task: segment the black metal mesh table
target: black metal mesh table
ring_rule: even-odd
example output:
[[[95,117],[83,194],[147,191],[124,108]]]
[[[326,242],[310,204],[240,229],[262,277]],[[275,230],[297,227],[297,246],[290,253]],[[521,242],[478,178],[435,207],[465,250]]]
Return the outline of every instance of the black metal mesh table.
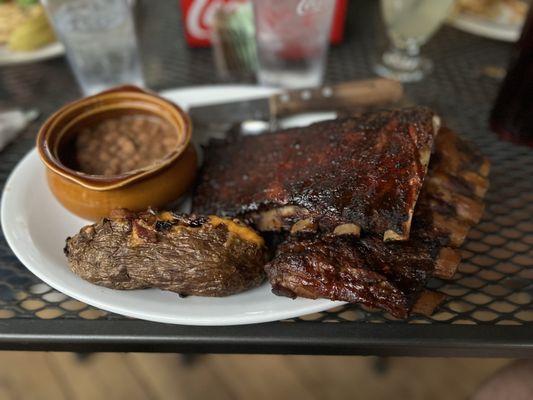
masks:
[[[448,125],[476,143],[492,161],[491,186],[487,196],[487,208],[482,222],[472,230],[463,248],[464,258],[454,281],[433,281],[430,286],[449,295],[439,311],[431,317],[412,316],[408,321],[398,321],[385,314],[352,305],[292,320],[266,324],[230,327],[193,327],[164,325],[129,319],[90,307],[53,290],[24,268],[9,249],[4,239],[0,238],[0,349],[47,349],[84,351],[103,350],[139,350],[144,351],[297,353],[516,356],[533,356],[533,150],[497,140],[487,127],[487,116],[499,83],[492,72],[506,66],[511,45],[469,35],[445,26],[423,50],[435,61],[435,71],[423,82],[407,86],[408,96],[418,102],[431,106],[441,114]],[[184,43],[179,11],[174,1],[152,3],[146,0],[138,4],[140,38],[148,85],[156,90],[217,82],[209,49],[189,50]],[[0,181],[3,185],[12,168],[32,146],[39,124],[59,106],[77,97],[79,93],[63,58],[33,64],[0,68],[0,108],[18,107],[38,107],[42,117],[0,154]],[[351,2],[347,38],[344,44],[331,50],[326,79],[330,82],[370,77],[373,62],[381,47],[376,1]]]

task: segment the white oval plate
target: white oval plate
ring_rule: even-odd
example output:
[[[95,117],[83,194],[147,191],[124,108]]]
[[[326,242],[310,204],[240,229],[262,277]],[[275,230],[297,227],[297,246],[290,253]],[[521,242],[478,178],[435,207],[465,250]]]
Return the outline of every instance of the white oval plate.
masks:
[[[295,317],[332,308],[345,303],[326,300],[290,299],[272,294],[268,283],[246,292],[224,298],[180,297],[173,293],[156,289],[125,291],[103,288],[84,281],[69,270],[63,251],[66,237],[74,234],[88,222],[71,214],[58,203],[49,190],[45,178],[45,170],[34,148],[18,164],[7,181],[3,194],[1,205],[2,227],[7,241],[14,253],[27,268],[46,283],[69,296],[101,309],[131,317],[160,322],[189,325],[234,325],[266,322]],[[208,86],[167,91],[162,94],[185,108],[191,105],[204,104],[264,96],[271,94],[273,89],[245,86]]]

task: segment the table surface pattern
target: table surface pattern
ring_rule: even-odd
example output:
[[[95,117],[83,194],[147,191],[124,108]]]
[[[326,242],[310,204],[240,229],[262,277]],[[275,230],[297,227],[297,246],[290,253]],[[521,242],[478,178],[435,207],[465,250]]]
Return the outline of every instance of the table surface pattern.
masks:
[[[487,206],[483,220],[471,232],[463,248],[464,259],[453,281],[433,280],[429,286],[446,294],[448,299],[432,317],[413,316],[408,321],[397,321],[385,313],[373,312],[357,305],[351,305],[285,322],[261,325],[271,334],[264,338],[266,344],[279,340],[283,347],[273,347],[266,351],[299,352],[291,341],[292,324],[301,327],[306,336],[318,343],[327,323],[339,322],[327,332],[333,342],[327,352],[343,352],[339,346],[349,344],[351,332],[357,331],[357,339],[365,342],[345,352],[363,353],[365,344],[376,344],[372,337],[383,335],[383,345],[391,344],[390,339],[400,340],[409,331],[424,344],[424,337],[431,332],[444,332],[462,348],[452,354],[467,354],[466,347],[473,345],[488,347],[495,340],[502,340],[500,355],[506,355],[505,347],[532,351],[533,345],[527,334],[533,326],[532,296],[533,290],[533,153],[530,149],[498,140],[487,128],[488,113],[500,82],[495,73],[505,68],[511,49],[510,45],[470,35],[444,26],[424,48],[424,53],[434,60],[435,68],[431,75],[420,83],[405,85],[408,96],[418,103],[428,105],[437,111],[448,125],[475,143],[492,161],[491,186],[486,199]],[[99,332],[120,332],[132,323],[127,318],[102,311],[73,300],[42,283],[21,265],[1,236],[0,244],[0,347],[29,347],[24,335],[29,328],[36,333],[33,339],[37,347],[56,340],[56,348],[74,338],[66,335],[77,329],[88,334],[83,341],[86,345],[99,335],[91,330],[97,326]],[[149,87],[156,90],[187,86],[218,83],[210,49],[188,49],[184,41],[181,20],[176,2],[169,1],[153,3],[146,0],[137,4],[138,29],[146,79]],[[0,67],[0,109],[37,107],[42,116],[0,154],[0,182],[3,186],[13,167],[32,147],[40,123],[58,107],[80,95],[64,58],[16,66]],[[359,1],[350,4],[346,41],[330,50],[326,75],[327,83],[372,77],[372,65],[386,43],[375,2]],[[199,343],[221,344],[216,327],[199,330],[156,328],[152,323],[136,321],[139,343],[147,331],[153,331],[152,350],[163,349],[158,332],[164,331],[176,344],[185,334],[189,344],[203,338]],[[235,339],[236,351],[263,351],[251,345],[246,348],[246,338],[253,333],[248,328],[235,327],[222,335]],[[232,351],[228,348],[207,346],[208,351]],[[91,327],[84,320],[96,320]],[[408,347],[404,354],[415,354]],[[392,334],[384,325],[395,328]],[[439,350],[437,343],[429,347]],[[105,335],[98,339],[105,342]]]

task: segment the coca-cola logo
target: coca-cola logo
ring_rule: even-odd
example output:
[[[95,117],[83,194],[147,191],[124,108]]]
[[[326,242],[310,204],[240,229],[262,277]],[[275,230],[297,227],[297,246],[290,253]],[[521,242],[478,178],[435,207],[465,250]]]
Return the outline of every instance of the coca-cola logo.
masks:
[[[320,12],[323,8],[324,4],[324,0],[301,0],[298,4],[296,10],[297,14],[299,15],[303,15],[311,13],[316,13]],[[327,1],[331,1],[333,0],[329,0]]]
[[[192,2],[186,18],[186,23],[187,29],[192,36],[202,39],[209,39],[210,35],[210,28],[211,28],[213,19],[217,9],[224,2],[221,0],[196,0]]]

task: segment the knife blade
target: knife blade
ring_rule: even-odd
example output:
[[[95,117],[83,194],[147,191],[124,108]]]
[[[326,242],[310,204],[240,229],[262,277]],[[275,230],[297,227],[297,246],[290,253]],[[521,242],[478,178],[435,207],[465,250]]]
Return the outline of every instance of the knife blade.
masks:
[[[249,120],[257,120],[272,121],[284,116],[313,111],[335,111],[341,109],[361,108],[399,101],[403,96],[403,86],[398,82],[381,78],[346,82],[338,84],[306,89],[290,90],[268,97],[217,104],[198,106],[189,109],[189,113],[194,125],[230,125]]]
[[[270,97],[249,100],[198,106],[190,108],[188,113],[192,120],[194,125],[216,125],[220,124],[229,125],[247,120],[270,120],[272,115],[270,105]]]

